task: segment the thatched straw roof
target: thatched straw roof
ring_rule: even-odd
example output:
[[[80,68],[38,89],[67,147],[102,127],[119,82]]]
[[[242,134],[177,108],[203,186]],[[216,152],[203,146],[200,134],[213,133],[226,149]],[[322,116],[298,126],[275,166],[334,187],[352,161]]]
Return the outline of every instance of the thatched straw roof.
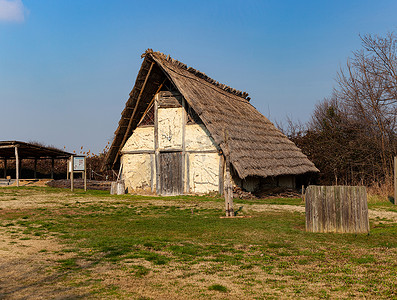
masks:
[[[159,91],[165,80],[169,79],[198,115],[224,153],[230,152],[230,161],[241,179],[250,176],[259,176],[263,177],[283,175],[295,175],[319,171],[312,162],[283,134],[265,117],[250,104],[248,94],[219,83],[200,72],[190,67],[161,53],[149,49],[142,55],[144,59],[133,89],[127,102],[117,129],[115,133],[115,137],[106,159],[106,166],[117,169],[119,162],[120,152],[126,141],[130,137],[155,94]]]

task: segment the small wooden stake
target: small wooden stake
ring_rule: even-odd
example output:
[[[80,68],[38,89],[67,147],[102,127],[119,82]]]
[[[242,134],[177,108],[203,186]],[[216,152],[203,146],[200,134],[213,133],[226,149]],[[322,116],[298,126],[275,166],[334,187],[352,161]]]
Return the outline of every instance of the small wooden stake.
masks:
[[[397,205],[397,156],[395,156],[394,159],[394,205]]]

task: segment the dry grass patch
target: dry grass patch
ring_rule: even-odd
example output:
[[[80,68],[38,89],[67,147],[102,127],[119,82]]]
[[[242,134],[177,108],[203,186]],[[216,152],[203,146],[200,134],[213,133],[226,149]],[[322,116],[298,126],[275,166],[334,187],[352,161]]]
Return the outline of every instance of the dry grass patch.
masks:
[[[37,278],[49,277],[48,281],[54,288],[52,292],[43,280],[28,281],[28,276],[22,277],[22,268],[15,267],[15,275],[7,275],[18,287],[29,286],[25,291],[43,293],[51,296],[60,295],[66,290],[72,295],[94,298],[170,299],[216,299],[299,298],[338,298],[361,297],[379,298],[395,297],[397,269],[397,225],[394,218],[371,220],[371,232],[369,236],[362,235],[318,234],[305,232],[303,207],[299,200],[280,199],[281,205],[252,201],[236,201],[236,205],[243,206],[243,212],[253,216],[248,219],[221,219],[223,204],[219,199],[186,197],[173,198],[128,196],[110,196],[104,192],[72,193],[63,190],[31,188],[27,189],[0,189],[0,199],[8,198],[0,203],[0,230],[9,240],[0,246],[0,251],[19,251],[20,266],[27,264],[36,267],[28,272],[41,274]],[[25,295],[22,289],[7,289],[6,297]],[[377,212],[394,213],[387,205],[382,212],[382,204],[375,203]],[[37,206],[32,203],[23,204],[26,199],[35,199]],[[14,206],[14,201],[20,201],[21,207]],[[15,259],[8,262],[11,270]]]

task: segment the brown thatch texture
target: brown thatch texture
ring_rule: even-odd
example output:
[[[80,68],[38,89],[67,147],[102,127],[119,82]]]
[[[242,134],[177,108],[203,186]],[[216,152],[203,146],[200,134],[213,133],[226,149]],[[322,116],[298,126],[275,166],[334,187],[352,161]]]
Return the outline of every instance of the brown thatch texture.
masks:
[[[148,61],[155,61],[157,66],[161,68],[163,72],[172,82],[199,116],[211,134],[215,141],[221,148],[224,153],[230,153],[230,161],[241,179],[249,176],[260,176],[265,177],[283,175],[294,175],[319,171],[310,160],[284,135],[265,117],[254,108],[249,102],[248,93],[237,91],[224,85],[220,84],[202,73],[158,52],[154,52],[149,49],[144,54],[145,59],[143,65]],[[118,133],[124,132],[119,127],[108,158],[108,164],[112,164],[111,159],[117,158],[117,154],[123,145],[116,143],[123,138],[118,137]],[[125,117],[124,111],[120,124]],[[133,131],[124,133],[131,135]],[[130,99],[127,104],[134,101]],[[137,85],[140,76],[138,74]],[[152,84],[156,87],[156,82]]]

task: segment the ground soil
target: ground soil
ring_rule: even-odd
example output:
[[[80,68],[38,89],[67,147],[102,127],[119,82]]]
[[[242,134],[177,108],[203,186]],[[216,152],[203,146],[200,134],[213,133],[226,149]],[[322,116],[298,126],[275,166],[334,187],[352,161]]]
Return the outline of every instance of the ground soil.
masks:
[[[134,277],[128,276],[128,261],[123,263],[125,267],[108,263],[97,265],[91,265],[87,262],[81,262],[84,266],[80,274],[74,273],[72,277],[69,270],[59,270],[59,261],[73,257],[76,253],[69,253],[64,251],[67,246],[59,243],[55,238],[44,238],[40,237],[23,240],[17,230],[10,231],[8,227],[0,227],[0,299],[61,299],[102,298],[101,289],[109,289],[113,286],[117,286],[130,293],[128,298],[143,299],[191,299],[191,295],[200,295],[201,291],[197,284],[195,272],[199,273],[202,266],[198,265],[192,266],[191,276],[184,278],[170,268],[166,269],[159,267],[151,272],[144,281]],[[67,203],[98,201],[96,197],[68,198],[66,194],[36,193],[17,198],[12,193],[2,196],[0,203],[0,213],[5,214],[9,211],[43,207],[54,209]],[[255,211],[293,211],[304,213],[304,206],[282,205],[265,205],[254,204],[245,206],[246,212]],[[369,210],[370,219],[386,219],[397,223],[397,213],[389,211]],[[186,205],[187,207],[210,208],[218,208],[220,203],[205,201]],[[235,288],[229,283],[230,292],[227,299],[240,299],[244,296],[239,288]],[[162,201],[158,199],[155,205],[182,205],[176,201]],[[213,280],[213,276],[200,274],[200,280],[205,280],[207,284]],[[101,282],[97,284],[98,296],[91,292],[96,281]],[[220,299],[225,296],[220,293],[211,299]],[[222,284],[222,276],[218,276],[216,282]],[[89,270],[91,275],[87,277],[83,270]],[[166,287],[161,285],[162,281],[170,283]],[[141,261],[141,266],[149,262]],[[139,298],[144,294],[146,298]],[[109,298],[115,297],[109,294]],[[106,201],[113,201],[111,198]],[[284,297],[280,294],[280,298]]]

